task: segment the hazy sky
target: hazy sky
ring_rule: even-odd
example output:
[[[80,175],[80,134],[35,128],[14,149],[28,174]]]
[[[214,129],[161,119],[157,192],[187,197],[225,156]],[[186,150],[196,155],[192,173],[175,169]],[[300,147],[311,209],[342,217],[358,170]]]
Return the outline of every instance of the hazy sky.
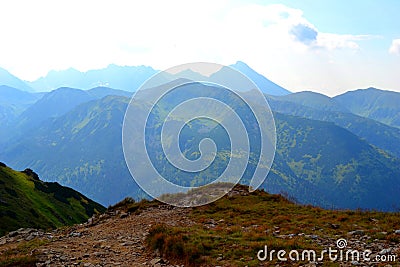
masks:
[[[384,89],[400,91],[400,1],[353,0],[253,1],[102,1],[42,1],[9,1],[0,1],[0,66],[23,79],[32,80],[45,75],[51,69],[60,70],[72,67],[82,71],[104,67],[112,63],[120,65],[149,65],[157,69],[164,69],[179,64],[197,61],[207,61],[231,65],[240,59],[268,78],[291,91],[312,90],[333,96],[348,90],[372,86]]]

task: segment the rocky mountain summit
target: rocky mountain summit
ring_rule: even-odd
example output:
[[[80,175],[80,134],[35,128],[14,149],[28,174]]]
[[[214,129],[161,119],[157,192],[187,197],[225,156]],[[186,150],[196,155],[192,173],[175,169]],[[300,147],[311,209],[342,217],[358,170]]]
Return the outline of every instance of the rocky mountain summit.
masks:
[[[271,261],[260,261],[257,257],[257,252],[268,245],[269,249],[282,250],[299,250],[314,249],[318,252],[329,247],[338,249],[338,239],[346,240],[343,248],[362,251],[371,250],[370,261],[355,260],[340,262],[335,262],[333,266],[400,266],[400,214],[389,213],[354,211],[331,211],[309,206],[298,205],[279,195],[271,195],[258,190],[250,194],[245,186],[236,186],[228,195],[213,203],[195,208],[181,208],[169,206],[156,201],[145,201],[137,202],[128,198],[113,206],[109,207],[105,213],[94,215],[85,223],[48,231],[29,228],[24,228],[11,232],[0,238],[0,266],[266,266],[270,265],[281,266],[323,266],[330,262],[327,258],[322,261],[279,262],[276,258]],[[386,262],[378,262],[373,259],[385,256]]]

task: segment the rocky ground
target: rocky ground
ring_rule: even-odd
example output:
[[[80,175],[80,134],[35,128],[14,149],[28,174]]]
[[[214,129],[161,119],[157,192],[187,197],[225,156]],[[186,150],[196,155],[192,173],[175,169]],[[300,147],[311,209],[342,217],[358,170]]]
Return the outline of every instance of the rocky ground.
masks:
[[[30,252],[35,255],[39,260],[38,266],[176,266],[161,258],[155,253],[149,252],[145,247],[144,240],[151,226],[158,223],[175,226],[186,226],[192,223],[187,217],[188,209],[176,208],[161,205],[157,207],[150,207],[139,214],[133,215],[117,210],[113,212],[108,212],[97,217],[90,218],[87,223],[63,229],[55,230],[51,232],[45,232],[33,229],[21,229],[10,233],[0,239],[0,254],[16,246],[19,242],[37,239],[51,241]]]

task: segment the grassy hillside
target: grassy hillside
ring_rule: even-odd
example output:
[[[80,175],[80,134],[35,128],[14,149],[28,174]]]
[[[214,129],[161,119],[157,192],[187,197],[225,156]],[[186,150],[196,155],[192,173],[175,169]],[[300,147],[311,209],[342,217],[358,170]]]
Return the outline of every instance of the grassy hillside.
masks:
[[[367,142],[384,150],[399,158],[400,156],[400,129],[389,126],[376,120],[364,117],[348,112],[345,108],[340,106],[335,99],[309,92],[303,92],[281,97],[274,97],[268,96],[268,100],[271,107],[274,111],[281,113],[305,118],[309,119],[326,121],[335,123],[338,126],[346,129],[358,136],[366,140]]]
[[[297,177],[309,182],[318,188],[319,194],[330,200],[334,208],[348,208],[355,209],[359,208],[383,210],[396,210],[400,209],[400,203],[397,197],[400,192],[400,186],[397,181],[400,176],[400,160],[374,147],[350,132],[331,123],[311,120],[279,114],[275,114],[278,138],[277,152],[290,167]]]
[[[340,104],[355,114],[365,117],[373,119],[394,127],[400,128],[400,110],[399,106],[400,100],[400,93],[396,92],[381,90],[373,88],[369,88],[367,89],[363,89],[347,92],[334,98]]]
[[[22,172],[13,170],[1,163],[0,168],[0,236],[8,232],[22,227],[26,228],[28,227],[46,229],[83,222],[96,213],[103,212],[105,208],[72,189],[62,186],[57,183],[49,183],[41,181],[34,172],[28,169]]]
[[[146,239],[147,245],[150,249],[159,251],[162,256],[176,263],[183,263],[188,266],[308,266],[309,261],[298,261],[278,262],[275,252],[273,261],[260,262],[257,258],[257,252],[267,245],[269,251],[273,250],[300,251],[312,249],[319,253],[328,247],[336,248],[336,240],[343,238],[348,239],[348,248],[364,250],[366,246],[375,253],[382,251],[380,247],[396,246],[400,241],[400,235],[395,233],[400,223],[399,213],[368,212],[343,210],[326,210],[311,206],[305,206],[297,204],[280,195],[272,195],[259,190],[249,194],[246,187],[238,185],[231,193],[215,202],[204,206],[191,209],[189,216],[191,224],[177,227],[161,223],[154,225]],[[339,266],[339,262],[331,263],[326,256],[322,266]],[[400,249],[393,248],[392,254],[400,256]],[[382,266],[378,264],[373,266]]]

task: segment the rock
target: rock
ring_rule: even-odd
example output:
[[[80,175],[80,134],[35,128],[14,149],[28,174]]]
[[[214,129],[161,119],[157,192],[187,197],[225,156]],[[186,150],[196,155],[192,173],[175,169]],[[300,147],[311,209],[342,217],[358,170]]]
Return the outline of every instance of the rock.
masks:
[[[62,257],[61,255],[59,259],[64,262],[68,260],[68,258],[66,256],[62,255]]]
[[[0,238],[0,245],[3,245],[7,243],[7,239],[5,237],[1,237],[3,238]]]
[[[280,234],[280,230],[277,230],[272,233],[275,235],[276,235]]]
[[[123,246],[131,246],[135,244],[135,243],[131,241],[128,241],[121,244]]]
[[[348,232],[348,235],[361,235],[359,236],[364,235],[364,230],[356,230]]]
[[[17,231],[13,231],[9,232],[7,236],[10,237],[14,237],[18,235],[19,234],[18,229]]]
[[[104,253],[100,252],[95,252],[94,251],[93,256],[98,257],[100,257],[104,256]]]
[[[340,225],[338,224],[333,224],[331,223],[329,224],[332,229],[339,229],[340,227]]]
[[[71,237],[81,237],[82,234],[79,232],[72,232],[68,235]]]
[[[87,224],[89,225],[93,225],[94,221],[94,218],[92,217],[88,219]]]
[[[392,252],[392,248],[387,248],[389,249],[384,249],[379,252],[380,255],[384,255],[389,254]]]
[[[396,230],[395,233],[396,234],[400,235],[400,229],[398,230]]]
[[[34,235],[33,233],[31,234],[27,237],[24,239],[27,241],[33,240],[36,236],[37,235]]]
[[[128,217],[128,213],[121,213],[120,216],[121,219]]]
[[[150,263],[153,267],[155,265],[162,262],[162,259],[160,258],[155,258],[151,260]]]
[[[34,232],[38,233],[40,231],[31,228],[28,228],[24,229],[20,229],[19,232],[21,234],[25,234],[36,233]]]

